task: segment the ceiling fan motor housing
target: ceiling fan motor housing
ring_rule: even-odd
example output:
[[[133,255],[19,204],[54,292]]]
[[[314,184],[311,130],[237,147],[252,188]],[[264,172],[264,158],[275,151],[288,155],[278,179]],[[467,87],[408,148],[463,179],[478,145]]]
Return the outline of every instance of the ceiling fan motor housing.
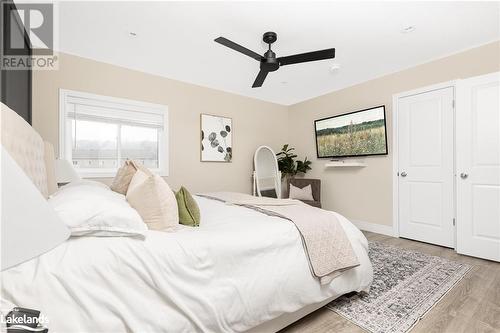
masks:
[[[260,68],[262,69],[270,72],[275,71],[279,68],[279,63],[274,52],[273,51],[269,49],[264,55],[263,59],[261,61]]]

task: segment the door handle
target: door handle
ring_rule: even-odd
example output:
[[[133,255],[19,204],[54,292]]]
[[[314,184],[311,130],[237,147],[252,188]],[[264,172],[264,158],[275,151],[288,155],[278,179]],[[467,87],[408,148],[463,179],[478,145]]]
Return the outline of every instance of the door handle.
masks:
[[[402,173],[401,171],[401,177],[406,177],[407,175],[407,173],[403,171]]]
[[[460,176],[462,179],[466,179],[468,176],[468,174],[466,173],[461,173]]]

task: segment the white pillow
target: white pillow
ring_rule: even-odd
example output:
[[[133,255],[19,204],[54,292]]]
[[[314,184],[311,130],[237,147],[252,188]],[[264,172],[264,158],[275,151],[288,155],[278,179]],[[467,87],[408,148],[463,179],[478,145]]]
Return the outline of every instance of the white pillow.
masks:
[[[131,207],[126,200],[125,196],[112,191],[106,186],[99,185],[95,182],[87,182],[71,183],[71,186],[65,186],[48,200],[51,205],[66,225],[70,228],[72,236],[140,236],[144,237],[147,228],[136,210]]]
[[[55,192],[53,196],[55,195],[63,189],[66,189],[70,187],[77,186],[85,185],[99,187],[110,190],[109,189],[111,188],[109,186],[101,182],[90,180],[84,179],[80,179],[71,182],[60,187],[58,191]]]
[[[310,184],[306,186],[303,188],[299,188],[295,186],[292,184],[290,184],[289,198],[292,199],[314,201],[314,199],[312,193],[312,188]]]
[[[132,179],[128,188],[126,197],[131,206],[136,209],[149,229],[166,231],[169,229],[175,230],[179,223],[179,219],[177,201],[173,192],[168,185],[159,175],[147,174],[143,170],[138,170]]]

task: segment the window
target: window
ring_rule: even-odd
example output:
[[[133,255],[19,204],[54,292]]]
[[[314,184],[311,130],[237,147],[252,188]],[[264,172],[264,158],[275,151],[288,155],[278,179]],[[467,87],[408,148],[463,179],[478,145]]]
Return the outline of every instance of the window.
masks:
[[[60,157],[71,161],[79,174],[83,177],[112,177],[126,159],[135,159],[153,171],[163,176],[168,176],[168,112],[166,106],[90,94],[66,90],[60,90]]]

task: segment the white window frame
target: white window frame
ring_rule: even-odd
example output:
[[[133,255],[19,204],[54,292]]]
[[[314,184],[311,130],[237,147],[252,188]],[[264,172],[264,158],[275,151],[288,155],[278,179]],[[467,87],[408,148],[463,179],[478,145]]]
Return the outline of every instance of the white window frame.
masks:
[[[67,130],[67,116],[69,109],[75,102],[69,102],[78,99],[81,103],[100,107],[111,108],[119,110],[129,110],[139,112],[158,114],[163,115],[163,129],[158,144],[158,158],[159,168],[151,169],[151,171],[161,176],[168,176],[169,172],[169,134],[168,107],[164,105],[150,103],[120,98],[106,96],[76,91],[64,89],[59,89],[59,158],[72,161],[71,150],[71,146],[68,147],[69,139],[68,134],[71,135]],[[76,168],[77,173],[83,178],[106,178],[115,176],[117,169]]]

